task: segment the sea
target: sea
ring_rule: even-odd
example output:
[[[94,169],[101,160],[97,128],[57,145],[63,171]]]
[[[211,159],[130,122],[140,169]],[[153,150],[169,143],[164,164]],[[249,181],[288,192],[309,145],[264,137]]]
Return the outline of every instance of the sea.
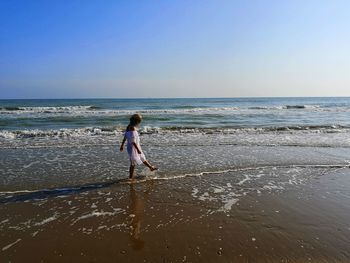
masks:
[[[276,166],[280,165],[346,163],[350,158],[345,154],[339,157],[340,149],[350,148],[350,97],[312,98],[296,98],[183,98],[161,99],[88,99],[0,100],[0,174],[0,190],[4,192],[66,187],[127,177],[129,164],[127,153],[118,151],[124,130],[132,114],[137,113],[142,114],[143,120],[139,128],[143,150],[150,161],[160,168],[156,175],[160,178],[223,171],[239,167],[247,168],[268,165]],[[335,161],[328,156],[336,149]],[[148,172],[141,168],[140,174]],[[326,152],[327,156],[320,154]]]
[[[350,98],[344,97],[337,98],[192,98],[170,99],[66,99],[34,100],[0,100],[0,141],[2,145],[14,146],[22,140],[41,138],[52,139],[72,137],[77,138],[99,136],[107,138],[115,135],[125,129],[131,115],[135,113],[142,114],[143,122],[140,128],[140,133],[165,133],[170,137],[175,133],[224,133],[243,134],[251,137],[263,133],[277,135],[280,131],[289,134],[288,138],[296,134],[319,134],[328,133],[346,135],[350,127]],[[333,136],[325,141],[296,140],[289,143],[328,146],[338,145],[337,136]],[[288,143],[285,136],[283,141],[277,140],[272,143],[281,144]],[[349,140],[342,140],[341,145],[349,145]],[[271,143],[258,140],[260,144]]]

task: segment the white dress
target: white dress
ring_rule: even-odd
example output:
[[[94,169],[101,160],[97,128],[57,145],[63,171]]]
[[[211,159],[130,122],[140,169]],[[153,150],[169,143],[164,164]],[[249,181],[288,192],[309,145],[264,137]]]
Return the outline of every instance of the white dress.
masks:
[[[127,140],[127,150],[130,160],[131,164],[135,165],[136,164],[142,164],[146,159],[144,154],[141,148],[140,143],[139,135],[137,131],[136,130],[134,131],[127,131],[125,132],[125,136]],[[141,152],[139,155],[136,149],[133,145],[135,142]]]

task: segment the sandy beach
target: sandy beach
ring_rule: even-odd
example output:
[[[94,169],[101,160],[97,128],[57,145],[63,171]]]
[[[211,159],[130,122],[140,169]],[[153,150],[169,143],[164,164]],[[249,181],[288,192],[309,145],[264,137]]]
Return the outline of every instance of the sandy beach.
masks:
[[[229,171],[167,178],[140,177],[132,185],[124,180],[113,180],[76,187],[51,189],[37,192],[2,194],[0,201],[0,249],[0,262],[310,262],[349,262],[350,258],[350,213],[349,179],[350,169],[345,165],[315,165],[297,164],[295,165],[268,165],[245,168],[236,168]]]

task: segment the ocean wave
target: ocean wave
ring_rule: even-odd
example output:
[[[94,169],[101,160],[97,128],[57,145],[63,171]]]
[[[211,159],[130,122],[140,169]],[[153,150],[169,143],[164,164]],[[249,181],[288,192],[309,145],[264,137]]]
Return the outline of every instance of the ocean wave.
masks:
[[[76,105],[78,106],[61,106],[53,107],[54,106],[47,107],[0,107],[0,111],[3,112],[8,112],[12,113],[17,112],[23,113],[23,112],[44,113],[54,113],[78,111],[94,110],[101,109],[100,107],[92,105],[85,106],[81,105]]]
[[[333,133],[348,132],[350,131],[350,127],[339,125],[315,125],[313,126],[292,126],[270,127],[242,127],[220,128],[209,128],[187,127],[178,127],[174,126],[168,127],[157,127],[145,126],[140,129],[140,134],[171,133],[213,134],[218,133],[228,134],[245,133],[249,134],[264,133],[281,133],[285,132],[292,133],[298,131],[316,133]],[[30,129],[12,131],[8,130],[0,130],[0,138],[9,139],[15,139],[49,137],[55,138],[70,137],[102,136],[113,136],[121,133],[124,131],[124,127],[85,127],[83,128],[76,128],[72,129],[66,128],[54,130],[42,130],[38,129],[28,130]]]
[[[28,115],[32,117],[41,117],[46,116],[50,114],[58,115],[64,114],[68,115],[89,116],[101,116],[105,115],[109,116],[122,115],[131,115],[135,113],[151,115],[160,114],[199,114],[208,113],[208,114],[220,112],[228,112],[237,111],[241,109],[237,107],[219,107],[215,108],[197,107],[193,107],[169,109],[136,109],[132,110],[126,109],[104,109],[100,107],[94,106],[68,106],[66,107],[15,107],[11,108],[11,110],[7,107],[0,108],[0,114],[15,115]]]
[[[63,137],[81,137],[85,136],[104,135],[109,136],[118,133],[117,129],[102,127],[104,128],[98,128],[86,127],[88,128],[83,128],[69,129],[67,128],[55,130],[41,130],[37,129],[31,130],[20,130],[12,131],[4,130],[0,131],[0,138],[9,139],[37,138],[44,137],[60,138]]]
[[[338,125],[297,125],[293,126],[281,126],[259,127],[233,127],[211,128],[185,127],[164,127],[160,130],[171,131],[177,131],[189,133],[199,133],[197,132],[204,133],[238,133],[242,132],[247,133],[253,133],[276,132],[283,132],[302,131],[325,132],[338,132],[350,130],[350,126]],[[155,131],[159,132],[159,128]]]
[[[314,109],[318,109],[325,108],[329,109],[329,107],[324,107],[320,105],[280,105],[276,106],[258,106],[250,107],[247,109],[258,110],[280,110],[297,109],[310,109],[310,110]]]
[[[318,109],[322,107],[319,105],[285,105],[284,108],[287,109]]]
[[[11,115],[15,114],[20,115],[25,114],[29,114],[32,116],[36,114],[67,114],[90,115],[130,115],[135,113],[146,114],[194,114],[198,113],[200,114],[205,113],[209,114],[216,113],[226,113],[244,111],[258,111],[260,110],[265,111],[269,110],[273,111],[288,110],[329,111],[349,111],[350,109],[348,106],[330,107],[319,105],[309,105],[287,105],[265,106],[241,107],[231,106],[233,107],[207,107],[185,106],[175,106],[174,108],[162,109],[118,109],[108,108],[108,109],[93,105],[80,105],[70,106],[48,107],[0,107],[0,114],[7,114]]]

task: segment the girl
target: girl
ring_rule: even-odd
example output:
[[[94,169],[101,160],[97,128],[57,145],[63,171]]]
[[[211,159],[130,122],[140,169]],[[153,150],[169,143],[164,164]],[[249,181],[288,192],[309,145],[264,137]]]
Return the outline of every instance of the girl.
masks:
[[[141,149],[139,136],[136,127],[141,123],[142,119],[141,115],[137,114],[135,114],[131,116],[129,125],[127,126],[122,143],[120,147],[120,151],[123,151],[124,148],[124,144],[127,140],[127,150],[130,160],[129,178],[132,179],[134,174],[135,165],[143,163],[145,165],[152,171],[157,170],[157,168],[156,167],[151,165],[146,159],[144,154]]]

